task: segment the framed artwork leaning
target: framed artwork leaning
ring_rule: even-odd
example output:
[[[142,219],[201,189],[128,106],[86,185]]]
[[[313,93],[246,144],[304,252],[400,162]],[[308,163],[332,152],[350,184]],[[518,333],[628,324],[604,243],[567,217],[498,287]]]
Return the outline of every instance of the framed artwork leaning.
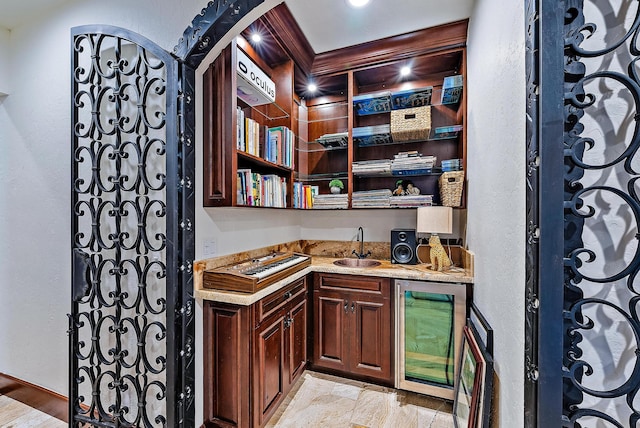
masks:
[[[455,428],[489,428],[493,372],[493,360],[470,327],[464,327],[460,358],[459,370],[455,386],[453,414]]]

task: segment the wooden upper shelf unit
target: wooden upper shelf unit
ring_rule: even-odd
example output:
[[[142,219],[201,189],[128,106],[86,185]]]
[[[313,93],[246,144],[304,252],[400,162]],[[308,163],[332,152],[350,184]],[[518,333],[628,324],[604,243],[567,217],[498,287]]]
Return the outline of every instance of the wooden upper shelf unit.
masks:
[[[438,105],[444,77],[461,74],[465,86],[467,20],[460,21],[319,54],[315,54],[289,10],[284,3],[266,13],[251,25],[221,53],[204,74],[204,206],[275,206],[285,208],[304,207],[305,195],[300,195],[300,188],[306,187],[319,194],[329,193],[329,181],[336,178],[343,181],[348,200],[342,208],[352,208],[351,198],[354,192],[381,189],[394,189],[398,176],[369,176],[353,173],[354,163],[387,159],[402,151],[416,151],[424,155],[435,155],[439,161],[446,159],[459,159],[466,169],[466,93],[464,89],[459,101],[450,105]],[[432,86],[431,128],[440,127],[459,125],[462,129],[453,136],[445,139],[434,139],[431,135],[418,141],[367,146],[360,145],[353,138],[354,129],[380,125],[389,126],[391,119],[390,112],[359,117],[353,107],[354,96],[381,91],[396,91]],[[274,103],[260,106],[250,106],[237,96],[236,56],[241,49],[276,85],[276,99]],[[271,129],[287,128],[293,152],[287,155],[277,145],[280,157],[266,151]],[[253,153],[245,153],[237,126],[248,119],[255,123],[260,149]],[[408,177],[425,194],[434,194],[434,203],[439,204],[438,175],[429,173]],[[329,148],[320,138],[332,134],[345,135],[345,145]],[[413,69],[411,78],[403,80],[398,79],[399,67],[410,61]],[[257,28],[264,39],[258,47],[246,42]],[[310,79],[319,85],[318,94],[309,94],[306,89]]]

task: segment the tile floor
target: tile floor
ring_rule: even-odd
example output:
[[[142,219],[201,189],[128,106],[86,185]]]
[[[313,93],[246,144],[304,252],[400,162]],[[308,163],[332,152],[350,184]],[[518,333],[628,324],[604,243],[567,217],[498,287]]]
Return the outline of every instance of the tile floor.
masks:
[[[450,402],[413,393],[309,371],[305,371],[266,426],[268,428],[399,428],[453,428]],[[63,428],[67,425],[59,420],[11,398],[0,395],[0,428]]]
[[[38,410],[32,408],[27,405],[0,394],[0,428],[64,428],[68,425],[60,420]]]
[[[268,428],[299,428],[303,427],[342,428],[449,428],[453,426],[451,403],[443,400],[409,392],[397,390],[367,383],[340,378],[306,370],[266,426]]]

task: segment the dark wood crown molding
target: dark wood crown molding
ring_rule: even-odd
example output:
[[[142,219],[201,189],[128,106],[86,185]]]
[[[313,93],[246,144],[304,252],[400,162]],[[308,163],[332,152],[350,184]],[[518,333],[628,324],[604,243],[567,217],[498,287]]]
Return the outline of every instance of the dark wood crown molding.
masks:
[[[316,55],[311,71],[314,76],[318,76],[339,73],[364,67],[368,67],[387,62],[400,60],[460,47],[466,46],[468,19],[450,23],[413,32],[335,50]]]
[[[282,47],[304,73],[310,73],[315,54],[310,44],[290,11],[284,3],[272,9],[263,15],[262,21]]]
[[[364,67],[368,67],[392,61],[396,61],[442,51],[466,46],[468,23],[468,19],[458,21],[438,26],[347,47],[319,54],[315,53],[306,37],[286,5],[282,3],[264,14],[260,19],[261,23],[266,27],[271,35],[275,38],[282,49],[294,62],[304,75],[322,76],[340,73]]]

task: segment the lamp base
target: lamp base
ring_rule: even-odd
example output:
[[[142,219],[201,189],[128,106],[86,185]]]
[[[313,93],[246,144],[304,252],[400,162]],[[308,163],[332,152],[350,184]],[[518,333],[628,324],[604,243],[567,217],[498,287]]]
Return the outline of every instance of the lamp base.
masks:
[[[445,269],[450,267],[452,263],[440,241],[438,234],[434,234],[429,238],[430,254],[430,259],[432,267],[432,270],[442,271]]]

